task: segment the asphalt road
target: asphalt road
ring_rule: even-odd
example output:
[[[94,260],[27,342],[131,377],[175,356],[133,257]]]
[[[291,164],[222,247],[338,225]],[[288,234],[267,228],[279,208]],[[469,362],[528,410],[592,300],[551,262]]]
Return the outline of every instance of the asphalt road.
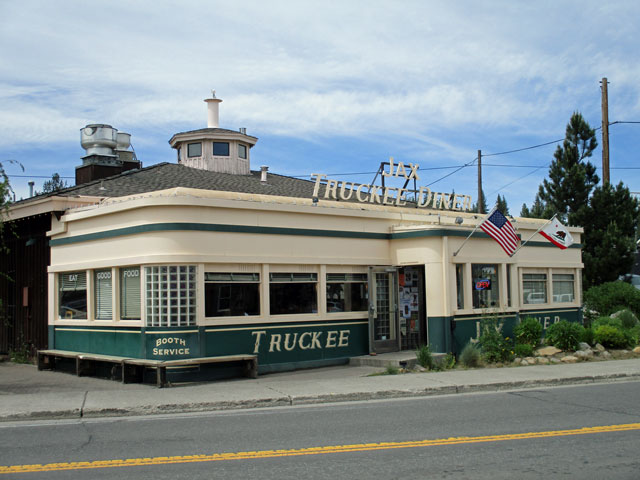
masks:
[[[632,382],[505,392],[335,404],[165,416],[31,422],[0,424],[0,466],[18,466],[26,472],[0,468],[0,478],[37,479],[199,479],[256,478],[265,479],[312,478],[415,479],[436,478],[521,478],[640,479],[640,382]],[[36,463],[43,467],[24,467]]]

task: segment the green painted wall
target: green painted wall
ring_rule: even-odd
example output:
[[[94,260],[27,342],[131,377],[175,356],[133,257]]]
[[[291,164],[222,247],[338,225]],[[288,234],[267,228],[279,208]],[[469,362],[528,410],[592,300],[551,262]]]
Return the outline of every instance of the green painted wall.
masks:
[[[134,358],[143,358],[143,352],[141,328],[128,328],[124,327],[112,328],[79,327],[55,327],[54,336],[54,349],[107,355],[122,356]]]

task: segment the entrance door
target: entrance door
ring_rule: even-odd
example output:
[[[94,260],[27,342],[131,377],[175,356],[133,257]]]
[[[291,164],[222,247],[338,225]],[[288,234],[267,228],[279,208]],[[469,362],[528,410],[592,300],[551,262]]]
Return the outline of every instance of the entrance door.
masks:
[[[371,352],[381,353],[399,351],[400,347],[398,329],[398,310],[397,306],[398,278],[397,269],[391,267],[387,268],[381,267],[370,267],[369,284],[370,297],[369,304],[369,318],[370,348]]]

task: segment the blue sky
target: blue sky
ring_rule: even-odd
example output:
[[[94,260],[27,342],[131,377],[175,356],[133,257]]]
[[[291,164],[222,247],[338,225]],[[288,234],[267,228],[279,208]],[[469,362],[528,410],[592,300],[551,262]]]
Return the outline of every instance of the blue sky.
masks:
[[[369,184],[380,163],[389,159],[421,165],[419,185],[430,185],[431,190],[477,195],[477,168],[474,163],[441,180],[457,167],[473,162],[480,148],[484,155],[515,150],[562,139],[571,113],[580,111],[593,128],[601,126],[600,79],[609,79],[609,121],[640,121],[639,2],[635,1],[455,1],[269,1],[99,2],[26,0],[0,3],[0,156],[18,198],[28,196],[28,180],[34,180],[37,190],[54,172],[72,178],[82,155],[79,130],[89,123],[106,123],[131,134],[133,146],[145,166],[176,159],[167,141],[176,132],[206,127],[206,99],[214,88],[221,99],[220,127],[235,129],[242,127],[260,140],[251,152],[253,170],[267,164],[272,172],[289,175],[361,173],[336,178]],[[531,203],[552,159],[555,144],[531,150],[483,158],[483,185],[490,204],[499,193],[506,197],[513,215],[519,213],[522,203]],[[640,191],[640,167],[635,139],[640,135],[640,124],[619,123],[610,127],[611,180],[624,182],[633,191]],[[601,176],[601,148],[591,158]],[[25,171],[9,163],[10,159],[21,163]]]

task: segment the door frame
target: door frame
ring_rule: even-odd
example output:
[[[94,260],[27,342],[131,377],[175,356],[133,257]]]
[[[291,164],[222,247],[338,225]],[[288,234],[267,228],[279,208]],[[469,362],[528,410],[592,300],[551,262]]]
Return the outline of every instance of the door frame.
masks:
[[[400,351],[400,335],[399,322],[398,299],[398,268],[391,266],[381,267],[369,267],[369,274],[368,278],[369,282],[369,349],[370,353],[384,353]],[[388,286],[388,294],[390,297],[390,331],[394,332],[394,337],[386,340],[374,340],[375,327],[374,323],[378,316],[377,304],[378,293],[376,279],[376,274],[386,274],[391,276],[391,281]]]

